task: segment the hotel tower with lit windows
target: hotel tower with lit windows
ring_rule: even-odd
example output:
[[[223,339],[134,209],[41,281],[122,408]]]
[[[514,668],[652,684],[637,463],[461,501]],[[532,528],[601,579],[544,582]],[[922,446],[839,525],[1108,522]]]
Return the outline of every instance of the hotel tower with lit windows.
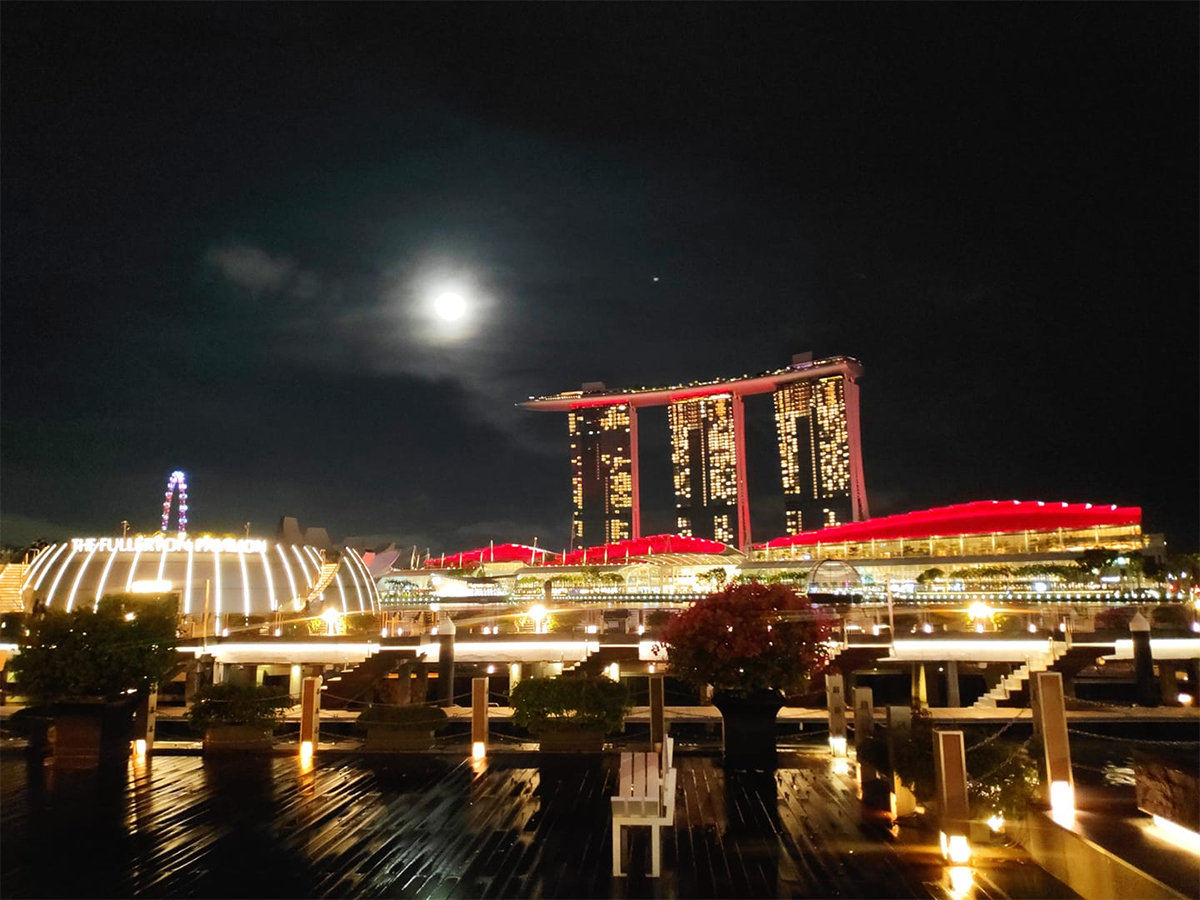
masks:
[[[787,534],[866,519],[869,515],[863,477],[859,429],[858,381],[862,364],[846,356],[815,361],[808,354],[795,357],[791,366],[759,375],[656,388],[609,390],[601,383],[585,383],[582,390],[535,398],[519,405],[531,410],[567,412],[572,460],[572,544],[578,545],[641,537],[637,453],[637,409],[648,406],[667,406],[670,431],[678,533],[748,547],[752,541],[746,471],[744,399],[747,395],[773,393]]]

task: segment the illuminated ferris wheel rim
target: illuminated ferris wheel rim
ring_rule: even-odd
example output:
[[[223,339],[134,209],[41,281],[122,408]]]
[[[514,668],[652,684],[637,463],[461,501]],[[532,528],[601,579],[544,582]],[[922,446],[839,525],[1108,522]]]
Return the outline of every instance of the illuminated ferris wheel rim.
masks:
[[[163,533],[167,532],[169,527],[170,512],[175,491],[177,487],[179,499],[177,521],[178,533],[185,536],[187,532],[187,514],[188,508],[186,475],[181,469],[172,472],[169,478],[163,506],[161,529]]]

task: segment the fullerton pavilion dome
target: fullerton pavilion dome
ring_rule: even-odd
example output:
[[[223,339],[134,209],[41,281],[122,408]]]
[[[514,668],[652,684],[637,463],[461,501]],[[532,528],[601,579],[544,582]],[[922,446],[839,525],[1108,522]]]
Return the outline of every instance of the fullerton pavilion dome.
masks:
[[[378,596],[372,575],[359,553],[350,547],[322,548],[306,541],[280,540],[166,533],[147,536],[74,538],[45,547],[30,564],[20,592],[26,609],[40,601],[50,608],[71,609],[81,605],[94,606],[105,594],[126,593],[178,594],[181,615],[204,615],[206,602],[208,615],[266,616],[276,611],[298,611],[310,603],[348,613],[377,611]]]

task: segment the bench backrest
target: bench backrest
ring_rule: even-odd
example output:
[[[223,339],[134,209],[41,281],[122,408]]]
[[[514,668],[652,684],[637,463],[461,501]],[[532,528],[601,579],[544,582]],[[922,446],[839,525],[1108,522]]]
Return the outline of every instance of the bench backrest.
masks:
[[[617,795],[613,799],[614,812],[626,815],[660,816],[663,805],[663,780],[660,776],[658,753],[652,752],[625,752],[621,753]]]

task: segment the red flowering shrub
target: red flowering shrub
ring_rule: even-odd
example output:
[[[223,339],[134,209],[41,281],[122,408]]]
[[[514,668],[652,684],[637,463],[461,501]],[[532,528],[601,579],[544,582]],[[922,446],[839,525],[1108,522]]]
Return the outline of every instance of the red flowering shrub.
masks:
[[[807,597],[782,584],[738,583],[699,601],[667,623],[654,653],[666,652],[673,675],[696,686],[711,684],[718,690],[745,692],[777,688],[791,694],[804,690],[812,676],[820,672],[827,662],[828,650],[825,643],[832,631],[833,617],[814,606]]]

